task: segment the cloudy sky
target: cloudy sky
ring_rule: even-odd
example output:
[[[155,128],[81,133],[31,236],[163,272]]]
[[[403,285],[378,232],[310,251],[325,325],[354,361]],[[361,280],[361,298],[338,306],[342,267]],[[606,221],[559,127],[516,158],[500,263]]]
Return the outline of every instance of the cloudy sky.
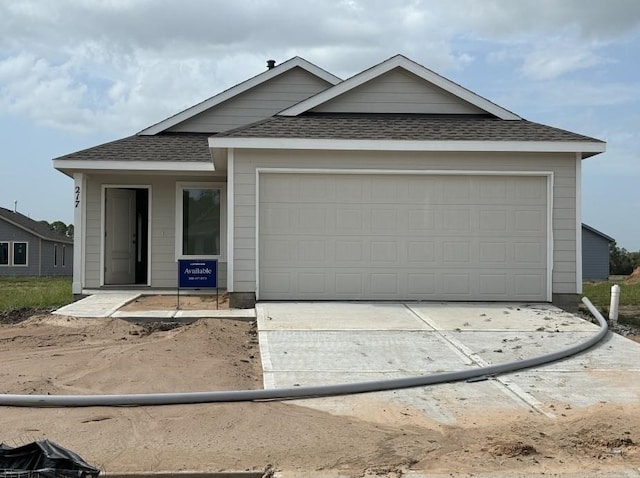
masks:
[[[53,169],[52,158],[135,133],[264,70],[267,58],[282,62],[296,54],[344,79],[401,52],[408,57],[529,120],[607,140],[607,151],[583,162],[583,221],[617,239],[619,245],[636,252],[640,247],[640,0],[235,0],[0,0],[0,207],[13,208],[37,220],[72,222],[72,180]]]

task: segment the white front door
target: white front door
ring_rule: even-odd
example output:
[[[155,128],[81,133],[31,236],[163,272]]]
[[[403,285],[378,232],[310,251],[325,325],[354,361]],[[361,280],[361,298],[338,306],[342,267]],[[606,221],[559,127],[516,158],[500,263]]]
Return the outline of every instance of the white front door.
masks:
[[[107,188],[105,192],[105,273],[104,284],[109,285],[135,284],[136,234],[135,230],[136,216],[136,191],[131,189]]]

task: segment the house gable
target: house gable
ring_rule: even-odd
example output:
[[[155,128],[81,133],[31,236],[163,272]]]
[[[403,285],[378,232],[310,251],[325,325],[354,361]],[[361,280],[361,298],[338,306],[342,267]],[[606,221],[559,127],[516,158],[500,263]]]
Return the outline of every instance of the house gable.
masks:
[[[442,88],[433,84],[402,68],[397,67],[363,84],[311,109],[310,112],[319,113],[397,113],[420,114],[486,114],[486,111]]]
[[[295,57],[173,116],[139,132],[138,135],[153,135],[164,132],[216,133],[247,124],[268,117],[340,82],[339,78],[327,72],[299,57]]]
[[[194,116],[168,129],[167,132],[216,133],[225,131],[270,117],[281,111],[326,89],[332,84],[297,66],[270,80],[237,95]]]
[[[401,55],[397,55],[281,112],[282,116],[295,116],[312,111],[321,111],[363,113],[372,111],[357,111],[363,108],[362,99],[375,92],[378,97],[375,102],[382,113],[412,113],[409,98],[417,93],[425,96],[424,103],[418,112],[431,113],[439,109],[446,113],[456,113],[455,109],[462,107],[465,114],[488,114],[504,120],[521,120],[519,116],[474,93]],[[338,107],[339,101],[335,101],[340,97],[344,97],[346,106]],[[412,84],[407,97],[402,90]],[[421,83],[423,88],[417,88],[413,85]],[[439,104],[448,105],[448,107],[435,107]],[[357,101],[349,106],[349,99]],[[385,106],[381,105],[388,101],[392,103]]]

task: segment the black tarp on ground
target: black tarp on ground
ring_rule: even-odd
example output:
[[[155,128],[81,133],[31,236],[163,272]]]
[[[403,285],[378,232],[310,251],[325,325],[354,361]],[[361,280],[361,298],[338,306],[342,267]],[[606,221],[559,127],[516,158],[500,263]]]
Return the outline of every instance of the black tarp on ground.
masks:
[[[0,477],[17,477],[69,478],[98,477],[100,471],[89,465],[78,455],[48,440],[42,440],[14,448],[0,443]]]

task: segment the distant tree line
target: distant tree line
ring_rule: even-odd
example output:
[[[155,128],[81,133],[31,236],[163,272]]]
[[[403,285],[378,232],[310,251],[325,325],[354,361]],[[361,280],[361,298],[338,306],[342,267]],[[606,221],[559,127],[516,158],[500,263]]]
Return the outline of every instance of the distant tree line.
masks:
[[[640,252],[630,252],[623,248],[618,247],[615,241],[610,243],[610,252],[609,256],[610,264],[610,275],[627,275],[632,273],[635,268],[640,267]]]
[[[74,225],[72,224],[67,225],[61,221],[56,221],[49,223],[43,219],[40,223],[44,224],[50,228],[50,229],[55,231],[67,237],[72,238],[74,237]]]

